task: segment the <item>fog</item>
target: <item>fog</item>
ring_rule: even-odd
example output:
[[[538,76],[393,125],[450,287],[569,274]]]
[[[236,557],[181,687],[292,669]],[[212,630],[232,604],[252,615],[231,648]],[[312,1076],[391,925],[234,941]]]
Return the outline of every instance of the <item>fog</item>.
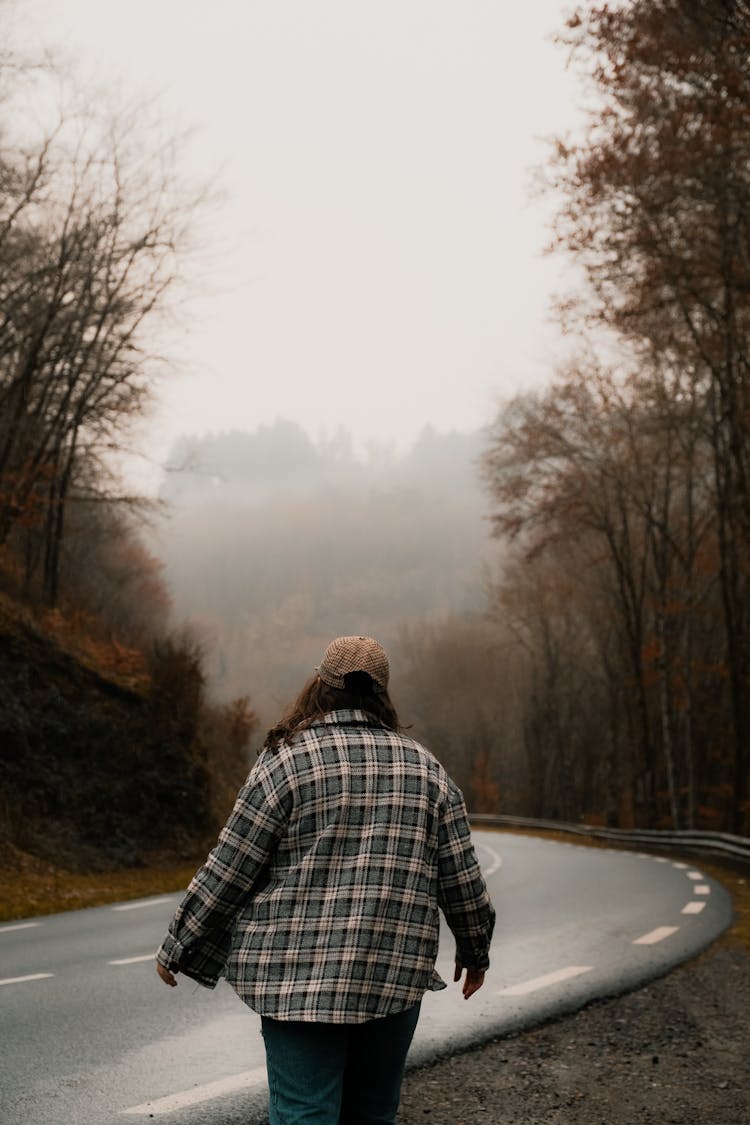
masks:
[[[365,632],[375,635],[394,652],[394,681],[398,676],[397,638],[405,626],[478,611],[482,605],[482,576],[496,548],[491,544],[476,462],[482,447],[482,433],[438,433],[428,427],[404,455],[373,446],[365,456],[355,456],[351,437],[344,429],[315,444],[295,422],[280,421],[253,431],[180,438],[173,448],[160,492],[166,511],[155,532],[154,550],[164,562],[176,620],[188,620],[204,643],[211,690],[224,700],[247,694],[264,721],[270,722],[311,673],[334,635]]]

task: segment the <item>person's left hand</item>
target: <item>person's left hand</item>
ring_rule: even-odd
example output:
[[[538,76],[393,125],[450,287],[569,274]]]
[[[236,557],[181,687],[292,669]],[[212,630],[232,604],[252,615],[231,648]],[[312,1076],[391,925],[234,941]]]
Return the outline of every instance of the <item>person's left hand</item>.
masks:
[[[485,974],[483,970],[467,968],[462,989],[464,998],[468,999],[483,986]],[[454,982],[458,982],[461,978],[463,967],[458,960],[455,964]]]
[[[173,973],[157,961],[156,968],[158,974],[164,983],[172,987],[176,987],[178,983]]]

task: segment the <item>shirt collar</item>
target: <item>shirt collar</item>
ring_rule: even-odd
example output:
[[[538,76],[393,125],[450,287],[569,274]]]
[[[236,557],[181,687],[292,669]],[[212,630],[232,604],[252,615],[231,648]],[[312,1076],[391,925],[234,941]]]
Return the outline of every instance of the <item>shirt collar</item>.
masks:
[[[371,721],[371,717],[362,709],[338,709],[326,713],[317,720],[315,724],[338,725],[356,722],[362,722],[367,723]]]

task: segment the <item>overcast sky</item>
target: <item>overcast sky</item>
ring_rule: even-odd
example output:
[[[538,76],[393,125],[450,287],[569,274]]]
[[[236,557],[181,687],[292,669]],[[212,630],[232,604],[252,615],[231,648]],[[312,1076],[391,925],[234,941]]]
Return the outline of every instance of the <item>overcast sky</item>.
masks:
[[[513,4],[487,0],[128,0],[17,0],[27,33],[76,57],[82,74],[116,83],[126,96],[159,93],[163,117],[177,128],[195,127],[185,167],[199,176],[216,176],[226,194],[213,219],[219,249],[189,313],[190,330],[180,345],[181,374],[165,387],[147,439],[151,455],[160,458],[178,434],[255,427],[281,416],[300,422],[314,438],[344,424],[360,443],[406,445],[428,422],[438,429],[472,429],[491,421],[499,397],[548,378],[560,346],[547,317],[560,266],[542,257],[550,205],[530,198],[531,171],[546,155],[542,138],[573,126],[581,91],[565,69],[565,52],[548,40],[564,19],[560,0]]]

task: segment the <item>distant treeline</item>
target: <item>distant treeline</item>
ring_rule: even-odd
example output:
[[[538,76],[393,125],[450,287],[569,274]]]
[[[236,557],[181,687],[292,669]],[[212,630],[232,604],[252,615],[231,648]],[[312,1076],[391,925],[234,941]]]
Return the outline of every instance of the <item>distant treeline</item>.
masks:
[[[314,668],[331,636],[349,632],[372,632],[390,644],[404,622],[456,612],[478,611],[482,607],[481,574],[490,556],[489,525],[481,518],[485,503],[476,473],[483,442],[480,434],[438,434],[426,429],[408,452],[356,457],[347,434],[340,430],[334,442],[314,442],[298,425],[283,421],[256,430],[182,439],[170,457],[163,493],[170,512],[153,544],[163,562],[177,613],[194,621],[211,655],[210,684],[221,697],[250,692],[254,706],[269,724]]]

